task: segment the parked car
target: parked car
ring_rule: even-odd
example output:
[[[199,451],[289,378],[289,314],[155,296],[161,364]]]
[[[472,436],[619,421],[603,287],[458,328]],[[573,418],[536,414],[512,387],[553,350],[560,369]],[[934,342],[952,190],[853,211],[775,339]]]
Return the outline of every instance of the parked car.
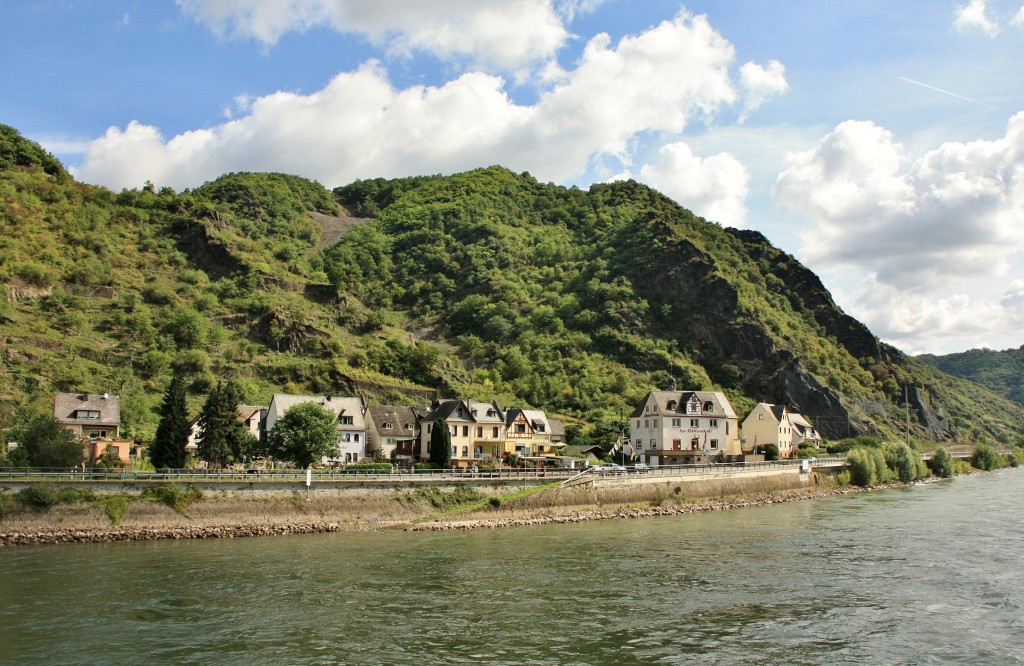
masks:
[[[650,473],[651,467],[645,463],[641,462],[638,462],[629,469],[634,473],[640,474],[641,473]]]
[[[622,466],[615,463],[604,463],[594,467],[594,473],[605,475],[610,474],[614,475],[625,474],[627,470]]]

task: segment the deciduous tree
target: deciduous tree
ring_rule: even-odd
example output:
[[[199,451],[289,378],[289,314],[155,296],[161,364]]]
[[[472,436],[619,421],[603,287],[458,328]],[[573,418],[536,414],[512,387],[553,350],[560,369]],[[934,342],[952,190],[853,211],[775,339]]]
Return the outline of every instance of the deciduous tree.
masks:
[[[334,414],[312,402],[297,405],[289,409],[275,424],[268,436],[269,453],[276,458],[290,461],[300,468],[308,467],[325,456],[330,456],[338,452],[338,434]]]

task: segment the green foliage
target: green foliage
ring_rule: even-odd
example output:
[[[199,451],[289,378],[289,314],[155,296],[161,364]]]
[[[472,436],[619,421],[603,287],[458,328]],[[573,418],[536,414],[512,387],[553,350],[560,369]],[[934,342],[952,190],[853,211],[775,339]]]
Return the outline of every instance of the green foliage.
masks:
[[[43,482],[34,484],[18,492],[15,496],[18,502],[27,507],[39,509],[46,509],[61,504],[93,501],[95,497],[91,490],[68,487],[59,487],[49,482]]]
[[[889,443],[882,448],[886,466],[900,482],[907,483],[917,480],[921,475],[920,453],[901,443]]]
[[[1006,465],[1006,461],[1004,456],[996,451],[993,447],[983,443],[979,443],[975,445],[971,461],[971,465],[977,469],[987,471],[998,469]]]
[[[0,171],[16,168],[37,168],[60,182],[70,181],[70,176],[61,163],[49,153],[43,150],[37,143],[24,139],[17,130],[9,126],[0,124]]]
[[[119,494],[108,495],[103,497],[99,500],[103,507],[106,514],[110,520],[113,526],[118,526],[123,522],[131,505],[132,497],[126,494],[118,493]]]
[[[238,418],[237,406],[242,399],[237,385],[231,382],[223,382],[219,381],[209,394],[199,418],[199,432],[198,453],[201,459],[218,468],[225,467],[232,462],[241,460],[243,451],[252,437]]]
[[[64,469],[73,468],[83,462],[83,446],[74,435],[50,414],[38,413],[26,416],[9,430],[7,436],[8,440],[18,442],[18,448],[24,455],[31,466],[43,468],[55,468]]]
[[[305,468],[320,461],[322,457],[336,456],[338,452],[338,435],[334,415],[316,403],[306,402],[291,407],[274,425],[268,436],[268,446],[270,455],[278,459],[291,461],[299,468]]]
[[[166,484],[168,485],[149,486],[143,489],[141,496],[144,500],[162,503],[173,509],[178,513],[187,517],[186,511],[190,505],[196,501],[203,499],[204,495],[202,491],[190,484],[185,488],[175,484]]]
[[[411,494],[415,499],[426,502],[439,511],[446,511],[467,504],[485,501],[486,497],[474,488],[468,486],[458,485],[448,492],[435,487],[418,488]]]
[[[175,372],[165,394],[160,410],[160,421],[154,438],[149,448],[149,457],[155,468],[184,468],[186,459],[186,447],[191,431],[191,422],[188,415],[184,383],[181,373]]]
[[[779,450],[777,445],[770,443],[758,448],[763,451],[765,461],[774,461],[779,460]]]
[[[875,464],[870,449],[861,448],[857,448],[849,451],[847,458],[849,466],[849,470],[850,483],[864,487],[871,487],[877,484],[879,481]]]
[[[1024,404],[1024,347],[997,351],[989,349],[974,349],[961,353],[948,354],[943,356],[927,355],[917,356],[918,359],[952,375],[975,382],[1018,403]]]
[[[429,442],[429,460],[431,464],[440,469],[448,469],[451,465],[451,435],[449,431],[447,423],[443,421],[436,421],[433,425]]]
[[[949,452],[944,448],[941,447],[933,452],[929,464],[932,473],[939,477],[948,478],[953,477],[953,459]]]

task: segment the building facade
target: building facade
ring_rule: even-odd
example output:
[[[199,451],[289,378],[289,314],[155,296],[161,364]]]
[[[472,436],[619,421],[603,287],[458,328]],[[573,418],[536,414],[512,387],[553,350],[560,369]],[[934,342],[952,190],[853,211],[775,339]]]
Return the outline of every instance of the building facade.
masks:
[[[703,391],[650,391],[630,417],[630,442],[642,459],[653,465],[693,464],[707,461],[736,459],[742,456],[738,418],[724,393]]]

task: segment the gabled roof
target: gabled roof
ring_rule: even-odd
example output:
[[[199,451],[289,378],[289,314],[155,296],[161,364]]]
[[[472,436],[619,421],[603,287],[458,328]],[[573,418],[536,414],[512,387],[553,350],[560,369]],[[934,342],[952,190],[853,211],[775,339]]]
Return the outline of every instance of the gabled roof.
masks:
[[[321,406],[333,414],[336,418],[343,415],[353,417],[353,423],[347,428],[362,429],[366,427],[365,420],[363,416],[363,398],[352,396],[294,395],[289,394],[274,394],[271,401],[271,406],[275,407],[278,419],[291,408],[302,403],[313,403]]]
[[[770,410],[777,421],[781,422],[788,412],[784,405],[769,405]]]
[[[417,417],[414,408],[406,406],[392,406],[372,406],[367,409],[373,426],[380,435],[399,438],[413,438],[416,434]]]
[[[564,423],[558,419],[548,419],[550,430],[552,436],[558,436],[565,437],[565,432]]]
[[[439,401],[422,420],[427,421],[448,420],[459,420],[469,422],[503,424],[505,417],[504,412],[495,400],[489,403],[466,399]],[[460,417],[458,411],[460,407],[464,410]]]
[[[789,418],[790,422],[795,426],[808,429],[813,429],[813,427],[801,414],[793,412],[789,412]]]
[[[70,393],[57,393],[54,400],[54,417],[64,425],[108,425],[119,426],[121,422],[119,396],[106,394]],[[99,419],[89,419],[79,418],[76,414],[79,410],[99,412]]]
[[[706,416],[728,418],[738,418],[725,394],[721,392],[701,391],[650,391],[644,399],[631,414],[631,418],[643,417],[645,413],[666,416],[686,416],[686,404],[695,396],[702,405],[701,415]],[[645,412],[644,408],[653,399],[656,409],[652,412]],[[709,402],[713,405],[709,411],[703,408]]]
[[[236,408],[239,418],[244,421],[253,418],[253,416],[262,416],[262,412],[268,408],[265,407],[246,405],[238,404]]]

